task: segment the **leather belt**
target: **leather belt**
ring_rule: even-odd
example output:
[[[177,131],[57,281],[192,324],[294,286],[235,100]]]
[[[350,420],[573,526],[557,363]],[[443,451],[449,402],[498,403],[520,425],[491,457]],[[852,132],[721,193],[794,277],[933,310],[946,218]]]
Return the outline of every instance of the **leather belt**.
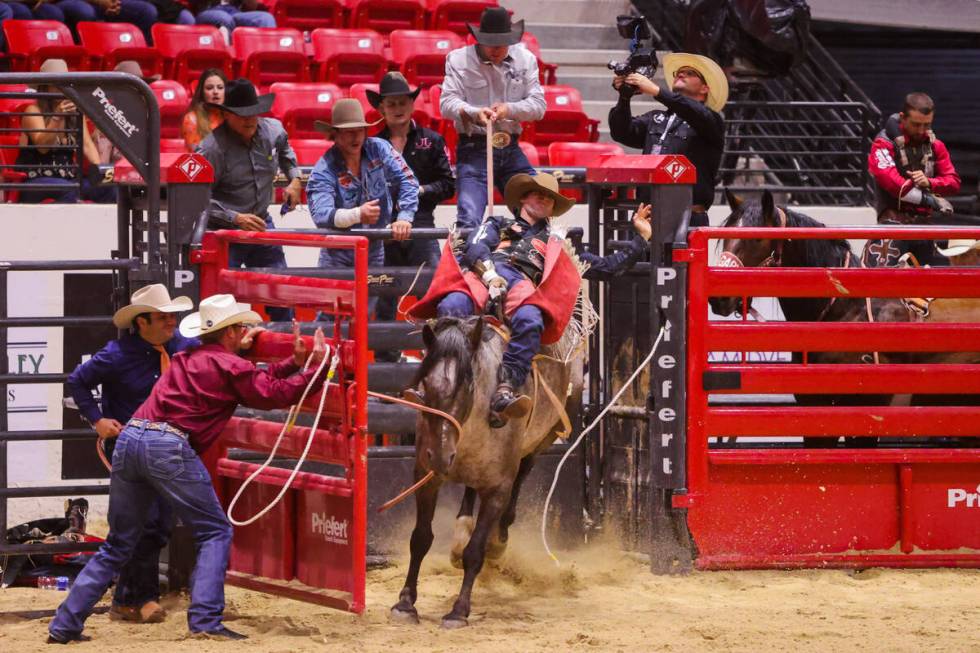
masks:
[[[136,418],[131,418],[127,424],[127,426],[143,427],[146,430],[155,430],[172,434],[185,439],[189,439],[186,433],[172,426],[165,422],[152,422],[147,420]]]
[[[458,138],[459,142],[473,142],[484,143],[486,139],[486,134],[474,134],[472,135],[460,135]],[[511,143],[517,142],[520,138],[520,134],[508,133],[511,139]]]
[[[692,213],[705,213],[707,212],[707,208],[702,205],[692,205],[691,209]]]

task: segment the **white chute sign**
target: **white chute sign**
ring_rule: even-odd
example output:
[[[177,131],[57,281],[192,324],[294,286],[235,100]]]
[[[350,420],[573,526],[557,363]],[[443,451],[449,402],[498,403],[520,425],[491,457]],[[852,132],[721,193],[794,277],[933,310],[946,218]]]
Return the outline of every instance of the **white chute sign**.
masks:
[[[312,532],[322,535],[325,541],[336,544],[345,546],[349,544],[348,535],[348,530],[349,522],[346,518],[342,521],[337,520],[333,515],[329,516],[325,513],[312,512],[311,515],[311,528]]]
[[[980,508],[980,485],[978,485],[975,492],[969,492],[968,490],[957,488],[948,488],[947,501],[947,508],[953,508],[959,505],[969,508]]]
[[[116,107],[106,95],[101,87],[97,87],[92,91],[92,95],[97,98],[102,106],[105,113],[128,137],[132,137],[134,133],[140,131],[138,127],[129,121],[122,110]]]

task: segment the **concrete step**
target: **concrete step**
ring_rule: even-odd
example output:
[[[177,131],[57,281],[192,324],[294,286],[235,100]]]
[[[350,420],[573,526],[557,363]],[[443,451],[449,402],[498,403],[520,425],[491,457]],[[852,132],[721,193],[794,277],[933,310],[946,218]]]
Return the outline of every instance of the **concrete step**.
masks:
[[[607,100],[603,100],[583,101],[583,107],[590,118],[599,120],[600,129],[607,126],[607,120],[609,111],[614,105],[616,101],[616,97],[611,97]],[[652,110],[665,108],[660,103],[653,101],[642,101],[634,99],[631,103],[632,112],[635,117]]]
[[[592,48],[601,48],[618,49],[623,47],[626,42],[621,38],[613,25],[605,23],[575,23],[527,22],[526,30],[534,34],[542,48],[551,48],[562,49],[572,47],[579,44]]]
[[[583,100],[598,100],[609,99],[610,103],[616,99],[616,91],[611,87],[612,79],[612,72],[603,67],[597,72],[574,74],[569,74],[561,67],[558,72],[558,83],[568,85],[578,89],[582,96]]]
[[[514,19],[537,23],[598,23],[614,25],[616,15],[630,13],[633,4],[628,0],[539,0],[532,2],[513,0],[502,0],[499,4],[513,11]]]
[[[604,69],[609,60],[622,60],[628,56],[628,49],[625,45],[622,49],[576,49],[542,48],[541,57],[544,61],[561,66],[560,71],[566,66],[575,66]]]

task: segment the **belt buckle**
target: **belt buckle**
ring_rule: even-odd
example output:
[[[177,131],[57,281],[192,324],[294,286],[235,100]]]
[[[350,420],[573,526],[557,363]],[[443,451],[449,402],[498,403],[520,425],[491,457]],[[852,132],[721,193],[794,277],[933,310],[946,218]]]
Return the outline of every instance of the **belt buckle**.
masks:
[[[511,142],[511,135],[506,132],[497,132],[492,134],[491,141],[492,147],[496,149],[502,149],[507,147]]]

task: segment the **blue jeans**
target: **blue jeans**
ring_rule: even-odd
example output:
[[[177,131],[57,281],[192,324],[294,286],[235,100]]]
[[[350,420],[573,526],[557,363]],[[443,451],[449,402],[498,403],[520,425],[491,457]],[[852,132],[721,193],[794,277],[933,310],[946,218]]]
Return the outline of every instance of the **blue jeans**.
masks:
[[[228,5],[219,5],[198,13],[196,19],[197,24],[205,24],[226,28],[230,34],[236,27],[264,27],[269,28],[276,27],[275,19],[272,14],[264,11],[253,11],[243,12],[236,7]]]
[[[224,607],[224,579],[230,552],[232,529],[217,499],[208,472],[186,439],[173,434],[128,424],[117,439],[112,461],[108,516],[110,531],[106,541],[78,576],[68,596],[60,606],[49,626],[50,635],[59,640],[74,638],[83,631],[85,621],[116,575],[134,555],[152,506],[158,498],[164,499],[193,533],[198,554],[191,580],[191,601],[188,611],[188,625],[191,632],[212,631],[221,626]]]
[[[268,268],[285,269],[287,266],[282,246],[260,245],[248,245],[237,243],[232,243],[229,248],[229,269],[236,269],[242,267],[249,268],[264,267]],[[293,312],[288,308],[267,306],[266,311],[272,321],[291,321]],[[267,227],[272,228],[271,219],[267,218]]]
[[[160,551],[169,541],[173,524],[173,511],[170,505],[158,495],[147,512],[142,534],[135,547],[131,559],[120,571],[113,597],[113,603],[123,606],[139,607],[148,602],[159,600],[160,593],[159,572]]]
[[[52,200],[56,203],[76,203],[79,198],[79,188],[67,188],[63,191],[50,189],[51,190],[21,190],[19,196],[19,203],[39,203],[45,200]],[[48,184],[67,185],[75,183],[75,181],[66,179],[59,177],[36,177],[38,178],[28,179],[23,183],[34,184]]]
[[[119,13],[111,15],[105,14],[103,10],[94,6],[83,0],[60,0],[54,3],[64,14],[64,21],[75,35],[77,23],[83,21],[117,22],[130,23],[135,25],[143,32],[148,44],[152,43],[151,28],[158,18],[158,10],[153,4],[144,0],[121,0],[121,7]]]
[[[25,4],[18,2],[5,2],[4,5],[11,11],[13,19],[22,20],[29,20],[33,19],[42,20],[52,20],[65,23],[65,16],[62,10],[50,3],[43,3],[38,5],[32,9]]]
[[[541,337],[544,327],[543,315],[538,307],[529,305],[522,305],[509,318],[511,336],[503,356],[502,364],[515,388],[522,387],[531,368],[532,359],[540,351]],[[463,317],[474,314],[475,307],[467,295],[459,292],[452,292],[442,299],[437,307],[437,314],[440,318],[444,316]],[[495,263],[496,272],[508,282],[508,289],[527,277],[508,264]]]
[[[471,139],[461,135],[457,148],[457,179],[456,183],[458,208],[457,228],[476,228],[481,224],[487,204],[487,194],[486,145],[483,139]],[[517,139],[512,139],[511,143],[505,148],[493,150],[494,180],[495,187],[502,193],[509,179],[519,173],[534,175],[536,172],[519,146]]]

